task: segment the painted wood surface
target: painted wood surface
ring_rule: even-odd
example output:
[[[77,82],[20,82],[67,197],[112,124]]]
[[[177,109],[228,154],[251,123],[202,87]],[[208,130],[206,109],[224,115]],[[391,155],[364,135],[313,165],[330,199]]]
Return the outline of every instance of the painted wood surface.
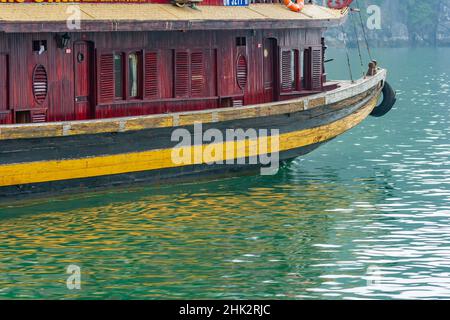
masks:
[[[0,50],[0,124],[9,123],[11,122],[10,115],[9,106],[8,91],[9,90],[8,85],[8,77],[9,73],[8,66],[8,55],[4,54],[3,55]]]
[[[41,120],[43,115],[46,121],[67,121],[94,118],[122,117],[219,108],[233,106],[258,104],[268,102],[272,93],[268,93],[267,66],[264,68],[264,45],[269,37],[276,46],[271,53],[274,65],[273,75],[273,100],[291,99],[320,91],[321,87],[280,97],[279,90],[278,51],[280,47],[298,49],[312,48],[318,52],[322,50],[321,37],[322,29],[308,29],[306,30],[253,30],[219,31],[103,33],[71,33],[68,47],[64,49],[58,48],[54,33],[28,34],[0,34],[0,68],[4,71],[0,83],[0,124],[11,123],[36,119]],[[99,98],[100,75],[99,60],[102,54],[120,53],[125,54],[130,52],[157,52],[159,59],[157,63],[158,73],[158,94],[154,96],[147,95],[130,99],[104,103]],[[175,61],[177,52],[187,50],[191,52],[203,51],[205,63],[203,67],[205,88],[193,94],[178,96],[174,93],[175,79]],[[39,102],[33,94],[33,72],[38,65],[42,65],[46,71],[48,79],[48,91],[45,101]],[[247,62],[248,79],[244,88],[240,88],[237,78],[237,60],[239,55],[243,55]],[[45,43],[44,52],[33,51],[33,46],[37,43]],[[240,37],[245,37],[246,42],[245,46],[236,45],[236,39]],[[81,52],[86,60],[82,63],[77,62],[77,57]],[[8,81],[5,87],[5,76]]]
[[[42,153],[50,160],[34,161],[24,158],[20,163],[0,164],[0,187],[17,186],[27,184],[115,175],[134,172],[153,171],[157,174],[158,170],[183,166],[173,162],[172,153],[178,151],[171,148],[157,148],[153,147],[148,150],[113,154],[82,156],[78,155],[71,157],[66,155],[62,158],[52,159],[49,153]],[[350,105],[342,108],[339,118],[336,112],[329,112],[322,115],[313,117],[309,116],[309,124],[305,129],[302,125],[306,122],[298,121],[295,116],[287,120],[282,130],[278,136],[279,142],[274,149],[267,149],[263,152],[286,152],[318,144],[329,140],[356,126],[368,116],[375,106],[381,89],[377,89],[367,96]],[[261,150],[252,148],[253,141],[248,139],[240,141],[225,141],[224,153],[214,160],[238,159],[239,155],[246,158],[260,154]],[[200,165],[210,161],[204,158],[197,160],[194,155],[192,164],[186,167],[185,174],[195,170],[195,165]],[[106,136],[100,137],[102,143],[114,143],[114,138]],[[197,145],[199,146],[177,147],[183,149],[190,149],[199,147],[202,151],[207,145]],[[150,133],[148,132],[141,137],[151,141]],[[270,140],[270,137],[258,137],[257,143],[261,139]],[[266,145],[275,146],[267,141],[262,141]],[[234,150],[233,154],[225,151],[226,150]],[[306,111],[299,111],[298,116]],[[168,139],[164,139],[165,143],[169,143]],[[151,135],[155,137],[155,132]],[[97,144],[101,142],[97,139]],[[57,144],[57,140],[52,143]],[[294,152],[293,157],[297,156]],[[115,179],[111,178],[111,182]]]
[[[114,133],[161,128],[170,128],[178,126],[191,125],[197,122],[216,124],[222,121],[240,121],[247,119],[261,118],[279,115],[287,115],[300,111],[318,109],[326,105],[343,105],[352,104],[358,99],[374,88],[381,88],[386,76],[386,70],[379,70],[376,75],[357,80],[353,83],[347,82],[342,82],[340,87],[331,91],[286,101],[273,102],[240,107],[219,108],[214,110],[205,110],[175,113],[171,114],[154,115],[96,120],[59,122],[49,123],[4,125],[0,127],[0,140],[36,139],[47,137],[59,137],[79,135],[89,135],[103,133]]]

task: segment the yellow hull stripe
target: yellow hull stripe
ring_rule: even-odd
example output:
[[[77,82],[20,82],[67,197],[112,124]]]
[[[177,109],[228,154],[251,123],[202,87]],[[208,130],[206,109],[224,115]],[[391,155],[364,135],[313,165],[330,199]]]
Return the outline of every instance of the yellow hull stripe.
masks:
[[[0,187],[24,184],[65,180],[127,173],[177,167],[185,165],[174,163],[172,156],[173,152],[179,153],[182,148],[175,149],[169,148],[141,152],[93,157],[78,159],[44,161],[4,165],[0,165]],[[222,143],[223,154],[213,159],[193,159],[193,164],[205,163],[214,160],[228,160],[235,159],[236,155],[255,156],[272,151],[285,151],[306,146],[331,139],[354,127],[366,118],[377,104],[377,95],[369,101],[364,107],[349,116],[326,125],[279,135],[279,147],[270,149],[273,141],[266,141],[271,138],[260,137],[255,141],[249,140],[242,142],[226,142]],[[211,150],[213,144],[189,147],[192,155],[197,151]],[[258,150],[257,145],[269,146],[268,150]],[[234,149],[235,153],[225,152]],[[183,152],[190,151],[184,147]]]

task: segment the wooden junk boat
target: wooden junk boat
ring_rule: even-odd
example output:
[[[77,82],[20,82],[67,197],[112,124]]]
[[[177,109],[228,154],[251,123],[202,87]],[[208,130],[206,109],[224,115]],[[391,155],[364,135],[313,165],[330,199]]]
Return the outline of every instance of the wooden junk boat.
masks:
[[[349,13],[348,1],[338,9],[321,6],[307,2],[299,13],[276,1],[220,0],[82,0],[75,1],[39,0],[0,0],[0,197],[84,187],[95,187],[134,183],[144,181],[155,182],[178,178],[196,179],[201,176],[227,174],[261,166],[261,163],[207,163],[205,158],[192,156],[192,163],[177,163],[172,158],[174,148],[179,146],[172,136],[175,129],[183,128],[194,135],[194,126],[201,122],[203,131],[214,128],[219,133],[233,128],[278,129],[278,148],[266,148],[265,153],[279,151],[279,159],[283,161],[303,155],[359,124],[370,114],[383,115],[393,104],[385,101],[377,107],[379,97],[386,88],[386,71],[372,62],[367,76],[355,81],[328,81],[324,66],[325,47],[323,35],[326,28],[342,25]],[[222,145],[231,145],[235,153],[218,152],[216,160],[250,159],[263,152],[249,147],[251,139],[246,137],[243,148],[238,141],[223,141]],[[207,144],[201,141],[191,148],[206,148]]]

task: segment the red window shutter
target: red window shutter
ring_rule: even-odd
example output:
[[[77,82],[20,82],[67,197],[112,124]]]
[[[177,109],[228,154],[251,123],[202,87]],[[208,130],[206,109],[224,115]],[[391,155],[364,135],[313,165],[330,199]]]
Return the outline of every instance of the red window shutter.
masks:
[[[189,53],[186,51],[176,51],[175,54],[175,93],[175,97],[178,98],[189,97],[190,72],[189,63]]]
[[[9,109],[8,108],[8,75],[7,60],[7,56],[5,55],[1,55],[0,53],[0,111]]]
[[[37,110],[39,111],[33,110],[35,111],[31,112],[31,122],[34,123],[41,123],[46,122],[46,112],[43,110]]]
[[[198,52],[193,52],[191,55],[191,95],[195,97],[202,96],[204,95],[205,87],[204,63],[204,55],[202,51]]]
[[[38,65],[34,68],[32,80],[33,93],[35,101],[39,104],[43,104],[46,99],[48,90],[48,81],[47,72],[44,66],[40,65]]]
[[[283,92],[288,92],[292,91],[293,76],[294,76],[292,72],[292,65],[293,61],[292,52],[291,50],[283,50],[281,53],[281,88]]]
[[[312,89],[315,90],[320,90],[322,87],[322,53],[321,49],[312,49],[312,78],[311,76],[312,84]]]
[[[240,54],[238,58],[237,63],[237,82],[239,87],[244,91],[247,84],[248,74],[248,70],[247,61],[244,55]]]
[[[99,60],[99,70],[98,74],[99,74],[98,78],[99,84],[98,83],[99,92],[98,97],[99,103],[108,103],[114,101],[114,89],[115,85],[114,78],[114,57],[112,53],[110,54],[101,54]]]
[[[145,98],[156,98],[159,96],[159,92],[158,87],[159,87],[158,74],[158,52],[147,52],[145,55],[145,71],[144,90],[144,94]]]

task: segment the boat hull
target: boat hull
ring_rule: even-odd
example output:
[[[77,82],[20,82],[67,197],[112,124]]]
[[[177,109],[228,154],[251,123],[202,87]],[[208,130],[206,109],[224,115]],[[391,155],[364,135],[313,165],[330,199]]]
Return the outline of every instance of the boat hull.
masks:
[[[169,181],[197,180],[203,177],[217,177],[257,171],[265,165],[249,160],[264,154],[262,150],[252,149],[249,145],[253,138],[255,143],[268,142],[271,138],[260,136],[245,140],[239,147],[239,141],[221,141],[223,151],[231,144],[235,151],[240,148],[243,153],[236,152],[230,155],[224,152],[215,163],[206,163],[208,159],[192,157],[190,164],[173,161],[174,149],[205,151],[211,144],[198,139],[198,127],[201,126],[200,135],[212,129],[226,137],[227,130],[235,129],[276,132],[277,146],[268,151],[277,152],[281,162],[306,154],[357,125],[367,117],[375,107],[385,78],[385,73],[381,71],[378,76],[362,81],[345,89],[306,99],[267,105],[181,114],[169,115],[173,121],[163,121],[167,115],[161,117],[124,119],[24,126],[0,126],[0,198],[47,192],[56,192],[141,183],[165,183]],[[193,146],[179,147],[180,141],[172,138],[178,128],[190,133]]]

